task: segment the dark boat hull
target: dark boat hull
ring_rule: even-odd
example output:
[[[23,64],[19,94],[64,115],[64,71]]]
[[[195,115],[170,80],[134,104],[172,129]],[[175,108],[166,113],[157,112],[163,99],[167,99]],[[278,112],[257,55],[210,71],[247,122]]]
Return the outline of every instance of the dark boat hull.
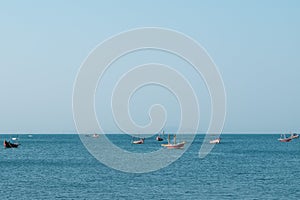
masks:
[[[4,148],[16,148],[20,145],[16,143],[11,143],[11,142],[4,140],[4,144],[3,142]]]
[[[293,140],[290,138],[285,138],[283,139],[279,139],[280,142],[289,142]]]

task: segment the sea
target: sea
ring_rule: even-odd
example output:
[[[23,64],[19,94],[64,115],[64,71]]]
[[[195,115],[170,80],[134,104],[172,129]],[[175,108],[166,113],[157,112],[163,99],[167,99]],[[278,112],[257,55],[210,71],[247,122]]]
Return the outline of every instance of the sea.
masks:
[[[33,134],[31,138],[26,135],[19,135],[20,148],[10,149],[0,148],[0,199],[83,199],[102,199],[185,199],[300,199],[300,139],[295,139],[288,143],[282,143],[278,141],[279,135],[261,134],[223,134],[221,143],[215,146],[211,152],[204,158],[200,159],[198,153],[205,135],[197,135],[195,139],[191,145],[178,160],[166,167],[149,173],[128,173],[115,170],[101,163],[90,154],[76,134]],[[147,147],[157,143],[154,138],[147,138],[144,144],[137,147],[130,143],[133,138],[116,135],[109,136],[114,142],[127,149],[138,148],[140,152],[147,151]],[[4,140],[16,136],[0,134],[0,140]]]

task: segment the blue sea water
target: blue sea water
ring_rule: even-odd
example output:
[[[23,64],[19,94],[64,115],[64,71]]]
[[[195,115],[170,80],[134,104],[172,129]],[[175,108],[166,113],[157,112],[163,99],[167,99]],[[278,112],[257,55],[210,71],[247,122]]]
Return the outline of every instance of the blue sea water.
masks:
[[[77,135],[34,135],[30,138],[22,134],[19,138],[21,145],[18,149],[8,149],[0,148],[0,172],[1,176],[0,187],[0,199],[300,199],[300,139],[296,139],[289,143],[281,143],[277,141],[278,135],[222,135],[222,143],[216,146],[208,156],[203,159],[199,159],[198,152],[204,136],[198,134],[192,145],[178,160],[167,167],[154,172],[142,174],[133,174],[117,171],[102,164],[93,157],[85,148]],[[131,138],[127,141],[116,135],[111,135],[112,140],[125,148],[133,148],[130,142]],[[134,148],[147,152],[147,146],[156,145],[157,141],[153,139],[146,139],[145,144]],[[12,136],[0,135],[1,140]]]

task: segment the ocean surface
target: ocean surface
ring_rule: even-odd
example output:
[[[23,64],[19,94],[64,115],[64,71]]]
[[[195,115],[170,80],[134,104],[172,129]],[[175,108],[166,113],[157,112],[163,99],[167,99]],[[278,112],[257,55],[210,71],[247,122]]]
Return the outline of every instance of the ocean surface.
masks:
[[[30,138],[26,135],[19,135],[20,148],[14,149],[8,149],[0,148],[0,199],[115,199],[252,199],[300,199],[300,139],[295,139],[289,143],[281,143],[277,141],[279,135],[222,135],[222,142],[215,146],[211,153],[203,159],[198,158],[198,152],[204,136],[198,135],[188,150],[178,160],[167,167],[154,172],[142,174],[134,174],[117,171],[104,165],[94,158],[85,148],[78,135],[44,135],[34,135]],[[156,145],[157,141],[152,138],[146,139],[144,144],[137,147],[132,145],[130,137],[126,138],[116,135],[110,135],[113,141],[126,149],[138,148],[140,152],[147,151],[147,146]],[[2,141],[16,135],[0,135]]]

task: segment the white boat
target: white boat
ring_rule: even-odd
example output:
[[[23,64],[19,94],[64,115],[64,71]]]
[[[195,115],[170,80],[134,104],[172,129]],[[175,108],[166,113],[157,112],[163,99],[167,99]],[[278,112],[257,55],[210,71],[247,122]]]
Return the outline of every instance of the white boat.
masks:
[[[212,140],[211,139],[209,143],[212,144],[219,144],[221,140],[221,138],[217,138],[217,139]]]
[[[16,141],[18,140],[18,134],[17,137],[12,137],[11,140]]]
[[[170,149],[180,149],[184,148],[185,142],[180,142],[182,143],[172,144],[162,144],[162,146],[167,148]]]
[[[141,138],[141,139],[133,141],[132,143],[135,144],[143,144],[144,142],[144,138]]]
[[[165,147],[169,149],[180,149],[184,148],[184,146],[186,142],[182,141],[184,142],[176,143],[176,133],[174,136],[174,141],[173,145],[171,142],[170,144],[170,135],[168,135],[168,144],[162,144],[161,146]]]
[[[95,133],[91,136],[94,138],[98,138],[99,136],[100,135]]]
[[[295,139],[299,138],[299,135],[295,133],[291,133],[291,134],[290,138],[293,139]]]

